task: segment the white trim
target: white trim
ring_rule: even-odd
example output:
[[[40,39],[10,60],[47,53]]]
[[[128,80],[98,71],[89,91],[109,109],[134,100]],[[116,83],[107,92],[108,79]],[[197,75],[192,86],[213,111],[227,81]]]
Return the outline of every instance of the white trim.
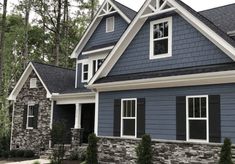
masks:
[[[81,78],[81,82],[84,83],[88,82],[89,78],[89,68],[90,70],[89,65],[88,63],[83,63],[82,66],[82,71]],[[87,65],[87,70],[88,71],[84,72],[84,66]],[[84,75],[86,72],[87,75],[87,79],[84,79]]]
[[[107,47],[94,50],[82,52],[82,55],[86,55],[98,53],[105,51],[112,50],[114,46],[111,46]]]
[[[150,4],[151,0],[146,0],[144,4],[132,22],[119,40],[118,42],[109,55],[102,66],[92,79],[90,80],[89,85],[91,85],[99,78],[107,76],[107,75],[123,53],[130,43],[134,37],[143,25],[148,18],[148,17],[141,18],[145,10],[148,6]],[[167,0],[169,5],[177,10],[174,10],[179,14],[187,21],[193,26],[197,29],[206,37],[211,41],[225,53],[234,60],[235,60],[235,48],[230,44],[211,29],[188,11],[174,0]],[[154,15],[161,14],[160,12],[159,12]]]
[[[121,122],[120,120],[121,124],[121,128],[120,126],[121,133],[121,137],[124,138],[137,138],[137,98],[125,98],[121,99]],[[135,136],[131,136],[123,135],[123,120],[125,119],[135,119]],[[127,118],[123,117],[123,102],[126,101],[135,101],[135,117],[129,117]]]
[[[106,18],[106,33],[109,33],[114,32],[115,28],[115,17],[113,16],[111,17]],[[112,29],[109,30],[110,27],[108,26],[112,26]],[[112,22],[111,23],[111,21],[112,21]],[[109,24],[110,23],[112,24]]]
[[[76,69],[75,82],[75,88],[79,87],[78,86],[78,60],[76,60]]]
[[[51,111],[50,124],[50,129],[52,129],[53,125],[53,120],[54,106],[54,102],[55,101],[51,100]]]
[[[15,120],[14,116],[15,108],[15,104],[13,101],[13,108],[12,113],[12,117],[11,130],[11,135],[10,146],[10,150],[12,150],[12,141],[13,137],[14,123],[14,118]]]
[[[191,142],[210,143],[209,142],[209,100],[208,95],[199,95],[195,96],[186,96],[186,141]],[[191,98],[206,98],[206,117],[204,118],[189,118],[189,99]],[[206,121],[206,140],[192,139],[190,139],[189,128],[189,121],[191,120],[201,120]]]
[[[38,88],[37,87],[37,78],[31,78],[30,81],[30,89]]]
[[[161,19],[154,21],[150,22],[150,48],[149,53],[150,51],[149,56],[150,60],[164,58],[173,56],[172,55],[172,17],[168,17],[166,18]],[[154,25],[162,23],[166,23],[164,22],[168,22],[168,37],[163,38],[165,39],[168,39],[168,53],[164,54],[154,54],[154,41],[161,40],[162,38],[160,39],[154,39],[154,30],[153,32]]]
[[[184,86],[203,85],[223,84],[230,83],[235,83],[235,72],[234,70],[232,71],[225,71],[209,73],[192,74],[188,75],[171,76],[165,77],[153,78],[136,80],[132,80],[116,82],[103,83],[99,84],[88,85],[87,88],[91,89],[95,89],[98,91],[114,91],[127,90],[142,89],[159,88],[180,87]]]
[[[33,115],[29,116],[30,111],[29,113],[30,107],[35,107],[35,103],[30,103],[32,102],[28,103],[27,107],[27,111],[26,124],[26,129],[31,130],[35,128],[33,127],[29,127],[28,123],[29,124],[28,120],[29,122],[29,118],[35,118],[34,114],[33,116],[31,116]],[[34,111],[34,108],[33,109]]]
[[[99,120],[98,122],[99,112],[99,92],[96,92],[95,101],[95,118],[94,125],[95,123],[94,128],[94,132],[98,137],[98,124]]]
[[[233,37],[234,35],[235,37],[235,30],[233,31],[231,31],[227,32],[228,35]]]
[[[63,94],[53,93],[51,99],[56,100],[54,101],[61,99],[66,99],[79,98],[86,97],[95,96],[95,92],[84,92],[82,93],[73,93]]]
[[[103,4],[102,4],[95,17],[91,23],[88,27],[78,44],[72,53],[70,57],[71,58],[78,58],[78,57],[82,51],[88,41],[101,21],[104,15],[100,17],[100,15],[104,8],[107,3],[111,4],[114,9],[119,13],[128,24],[132,21],[117,7],[116,6],[111,0],[105,0]]]
[[[8,98],[8,100],[12,100],[15,101],[17,96],[25,83],[32,71],[33,69],[36,74],[38,78],[42,84],[45,89],[47,93],[47,98],[50,98],[51,96],[51,94],[45,84],[35,68],[31,62],[30,62],[20,78],[13,90]]]

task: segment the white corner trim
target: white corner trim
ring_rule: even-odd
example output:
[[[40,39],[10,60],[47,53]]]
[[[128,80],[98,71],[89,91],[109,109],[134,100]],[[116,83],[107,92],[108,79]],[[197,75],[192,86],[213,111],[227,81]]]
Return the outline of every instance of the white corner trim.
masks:
[[[141,18],[142,15],[144,11],[151,1],[152,0],[146,0],[145,3],[136,16],[113,49],[108,56],[101,67],[96,73],[90,81],[88,85],[92,85],[98,78],[105,77],[109,73],[124,51],[128,46],[143,24],[144,24],[148,17]],[[235,48],[216,33],[206,25],[194,16],[180,5],[174,0],[167,0],[170,5],[175,8],[175,11],[179,14],[193,26],[197,29],[205,36],[211,41],[226,54],[234,60],[235,60]]]
[[[106,4],[107,3],[111,4],[114,9],[119,13],[128,24],[132,21],[110,0],[105,0],[107,1],[104,1],[97,13],[95,17],[91,23],[88,27],[81,39],[72,53],[70,57],[71,58],[78,58],[78,57],[81,53],[86,44],[94,32],[96,28],[97,28],[103,17],[103,16],[101,17],[99,16],[103,10]]]
[[[150,22],[150,41],[149,56],[150,60],[157,59],[165,58],[173,56],[172,55],[172,17],[169,17],[165,18],[157,20]],[[164,37],[168,39],[168,53],[164,54],[157,54],[159,55],[154,54],[154,30],[153,32],[154,25],[161,23],[165,23],[163,22],[168,22],[168,37]]]
[[[14,120],[15,106],[15,102],[13,102],[13,106],[12,115],[11,130],[11,135],[10,146],[10,150],[12,150],[12,142],[13,136],[14,124]]]
[[[53,125],[53,120],[54,106],[54,102],[55,101],[51,100],[51,111],[50,124],[50,129],[52,129]]]
[[[99,120],[98,122],[99,112],[99,92],[96,92],[95,99],[95,118],[94,125],[95,123],[94,128],[94,132],[98,137],[98,124]]]
[[[107,47],[99,49],[88,51],[82,52],[82,55],[88,55],[102,52],[110,50],[112,50],[114,46],[110,46],[108,47]]]
[[[115,82],[104,83],[98,84],[88,85],[87,88],[91,89],[95,89],[98,91],[103,92],[108,91],[129,90],[142,89],[161,88],[180,87],[187,86],[204,85],[223,84],[230,83],[234,83],[235,81],[235,70],[231,70],[233,71],[225,71],[209,73],[192,74],[188,75],[171,76],[167,77],[151,78],[148,79],[134,80]]]
[[[28,65],[20,78],[17,83],[10,95],[9,94],[8,100],[10,100],[15,101],[18,94],[22,88],[32,71],[33,70],[34,70],[38,78],[43,85],[46,90],[47,94],[47,98],[50,98],[51,96],[51,94],[42,80],[37,71],[31,62]]]

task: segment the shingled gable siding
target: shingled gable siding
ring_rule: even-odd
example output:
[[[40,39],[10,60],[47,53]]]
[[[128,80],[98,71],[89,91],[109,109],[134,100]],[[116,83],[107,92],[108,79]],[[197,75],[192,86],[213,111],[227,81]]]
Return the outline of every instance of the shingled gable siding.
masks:
[[[97,28],[94,32],[92,36],[86,45],[84,49],[84,50],[89,49],[89,48],[94,46],[107,44],[115,42],[117,42],[123,33],[126,29],[128,25],[128,24],[120,15],[116,14],[112,15],[109,15],[115,17],[115,27],[113,32],[106,33],[106,18],[109,17],[109,16],[104,17],[101,21]],[[80,55],[78,59],[78,60],[85,59],[86,57],[82,55]]]
[[[134,90],[132,91],[106,92],[100,93],[99,98],[99,123],[98,136],[113,136],[113,103],[115,99],[128,98],[135,98],[141,95],[142,98],[145,98],[146,108],[145,107],[146,117],[146,127],[145,132],[150,135],[155,139],[161,139],[176,140],[176,96],[211,95],[220,95],[221,99],[221,136],[223,140],[226,137],[230,137],[235,144],[235,105],[235,84],[228,84],[226,85],[200,86],[196,87],[169,88],[163,89]]]
[[[50,128],[51,106],[51,102],[50,100],[46,98],[46,91],[42,84],[39,80],[34,72],[32,72],[19,93],[16,99],[14,112],[13,123],[13,130],[11,143],[12,149],[20,148],[21,149],[28,149],[36,151],[38,154],[41,148],[43,148],[48,149],[49,145],[50,132]],[[24,106],[29,104],[27,103],[32,101],[39,105],[38,114],[37,129],[27,130],[23,124]],[[30,78],[37,78],[37,88],[33,89],[29,89],[30,82]]]
[[[161,70],[188,67],[214,64],[232,62],[232,60],[197,30],[187,22],[183,18],[176,13],[173,17],[173,42],[172,57],[166,58],[161,59],[149,60],[149,50],[150,20],[148,20],[131,43],[119,60],[112,69],[109,75],[114,75],[134,73],[140,72]]]

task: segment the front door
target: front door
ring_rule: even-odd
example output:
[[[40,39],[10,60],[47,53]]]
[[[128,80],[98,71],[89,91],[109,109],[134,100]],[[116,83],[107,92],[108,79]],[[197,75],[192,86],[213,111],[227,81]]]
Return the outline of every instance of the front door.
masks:
[[[94,133],[94,125],[95,109],[95,104],[82,104],[81,126],[83,129],[83,137],[82,142],[84,143],[88,143],[88,138],[89,134]]]

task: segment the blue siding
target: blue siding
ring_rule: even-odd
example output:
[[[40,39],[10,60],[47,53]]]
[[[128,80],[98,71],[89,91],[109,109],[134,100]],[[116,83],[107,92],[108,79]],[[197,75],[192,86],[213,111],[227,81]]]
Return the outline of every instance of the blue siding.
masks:
[[[142,28],[138,33],[114,67],[109,74],[110,75],[128,74],[133,73],[149,71],[156,71],[161,70],[195,66],[215,64],[222,63],[232,62],[232,60],[211,42],[192,26],[187,22],[179,15],[173,15],[173,38],[172,57],[168,58],[149,60],[149,49],[150,27],[150,20],[147,21]]]
[[[106,17],[103,18],[95,31],[85,47],[85,49],[95,46],[100,45],[116,42],[117,42],[125,30],[127,28],[128,24],[120,15],[116,14],[114,15],[115,19],[115,27],[113,32],[107,33],[106,32]]]
[[[200,86],[196,87],[169,88],[163,89],[134,90],[132,91],[108,92],[100,93],[99,100],[99,125],[98,134],[101,136],[113,136],[113,108],[115,99],[128,98],[146,98],[146,133],[150,134],[155,139],[163,139],[176,140],[176,96],[199,95],[221,95],[221,124],[222,138],[230,137],[234,143],[235,141],[235,84],[228,84],[226,85]]]

